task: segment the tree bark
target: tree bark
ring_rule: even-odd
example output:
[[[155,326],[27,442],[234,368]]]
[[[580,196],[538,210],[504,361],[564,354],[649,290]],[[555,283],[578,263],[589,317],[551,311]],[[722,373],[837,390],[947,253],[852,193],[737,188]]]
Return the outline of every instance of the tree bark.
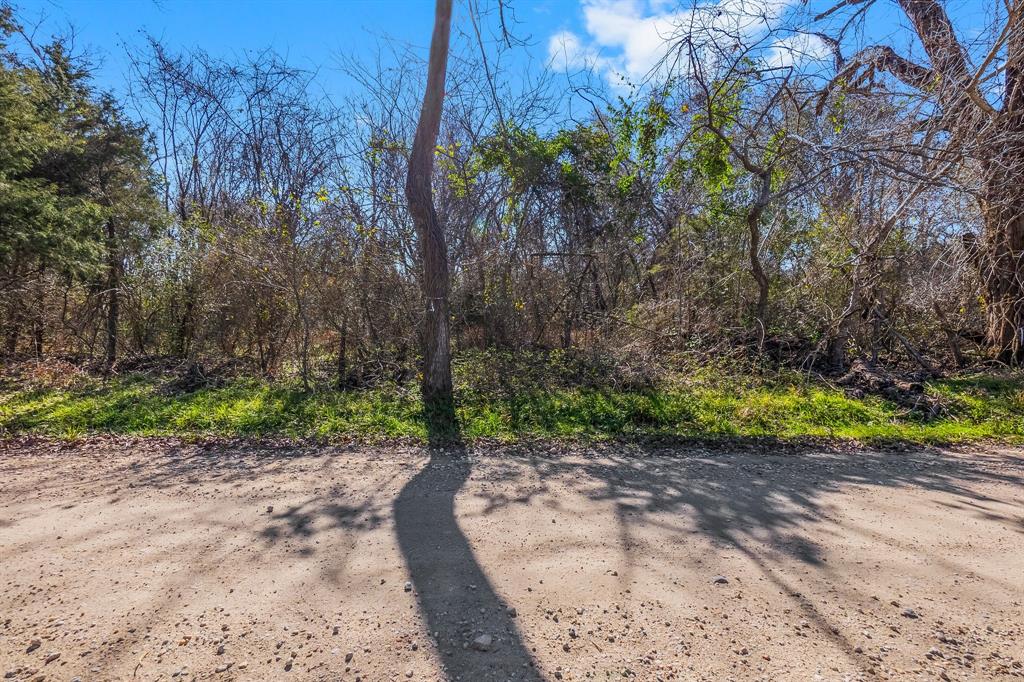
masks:
[[[107,294],[106,343],[104,369],[106,373],[110,372],[116,360],[117,353],[118,337],[121,270],[122,266],[116,238],[116,226],[114,221],[111,217],[107,222],[108,273]]]
[[[22,320],[24,316],[20,308],[15,303],[11,302],[6,308],[10,315],[6,333],[6,355],[13,358],[16,354],[21,331]]]
[[[347,387],[348,383],[347,354],[347,341],[348,337],[347,324],[347,318],[343,318],[339,335],[339,339],[336,368],[336,389],[341,390]]]
[[[1024,183],[1024,175],[1019,164],[1024,163],[1024,152],[1016,151],[1017,159],[993,158],[987,171],[984,216],[983,254],[980,261],[987,320],[987,342],[996,358],[1009,364],[1024,362]],[[999,156],[1004,157],[1012,152],[1008,151]]]
[[[46,322],[45,315],[45,266],[40,264],[38,271],[38,278],[36,284],[35,299],[35,308],[32,326],[32,331],[33,351],[37,359],[41,360],[44,356],[44,331]]]
[[[770,289],[770,281],[765,272],[760,259],[761,233],[761,218],[770,201],[771,189],[771,173],[766,171],[757,174],[757,196],[747,212],[746,219],[749,235],[749,248],[748,252],[752,276],[758,287],[758,296],[755,308],[756,319],[764,329],[767,325],[767,312]]]
[[[953,328],[937,300],[933,304],[933,308],[947,338],[947,340],[957,368],[961,368],[965,367],[967,363],[960,347],[959,336]]]
[[[448,56],[452,0],[437,0],[435,8],[435,22],[430,48],[426,87],[409,163],[407,180],[405,189],[410,213],[418,234],[422,260],[422,286],[425,308],[423,335],[424,366],[421,390],[425,405],[451,405],[452,397],[449,304],[449,267],[445,236],[434,206],[431,186],[435,149],[440,126]]]
[[[986,304],[988,345],[999,360],[1012,364],[1024,363],[1024,13],[1018,10],[1011,15],[1007,48],[1003,106],[994,122],[996,130],[991,135],[983,167],[985,177],[983,203],[984,220],[983,257],[980,262]]]

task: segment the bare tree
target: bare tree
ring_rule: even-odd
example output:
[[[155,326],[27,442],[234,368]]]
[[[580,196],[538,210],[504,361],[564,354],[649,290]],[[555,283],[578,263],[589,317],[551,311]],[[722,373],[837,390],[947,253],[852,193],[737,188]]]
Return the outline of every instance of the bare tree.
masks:
[[[422,395],[426,405],[451,405],[452,391],[449,304],[449,267],[445,235],[435,209],[432,194],[432,180],[435,148],[440,127],[445,87],[452,7],[452,0],[436,0],[435,24],[430,47],[426,87],[408,167],[406,194],[410,212],[418,234],[422,259],[422,288],[425,299],[425,312],[423,332],[424,360]]]
[[[976,262],[982,282],[987,318],[987,341],[992,353],[1005,362],[1024,361],[1024,145],[1024,27],[1020,2],[1005,2],[1005,17],[977,67],[972,67],[967,47],[959,38],[943,6],[936,0],[898,0],[924,49],[929,64],[918,64],[885,45],[866,46],[845,62],[839,57],[840,67],[827,90],[860,91],[874,80],[876,72],[888,72],[926,104],[920,108],[922,124],[931,134],[924,134],[920,152],[944,160],[960,160],[953,168],[960,174],[968,164],[977,167],[979,183],[964,183],[979,202],[985,229],[976,251]],[[861,5],[865,0],[847,0],[818,16],[819,21],[846,6]],[[855,11],[861,14],[873,1]]]

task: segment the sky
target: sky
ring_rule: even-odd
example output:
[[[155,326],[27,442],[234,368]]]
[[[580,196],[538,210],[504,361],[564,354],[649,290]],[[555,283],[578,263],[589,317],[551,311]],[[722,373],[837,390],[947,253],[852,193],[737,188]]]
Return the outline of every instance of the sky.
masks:
[[[74,28],[77,48],[86,50],[97,63],[96,77],[99,88],[120,92],[124,86],[129,63],[128,52],[140,49],[147,33],[175,49],[202,48],[215,55],[225,57],[270,47],[285,56],[291,65],[317,72],[320,84],[328,93],[343,95],[351,85],[339,68],[339,57],[371,58],[381,40],[390,39],[411,45],[425,54],[433,19],[432,0],[36,0],[14,0],[19,20],[28,27],[37,26],[41,38]],[[689,16],[675,0],[505,0],[513,16],[507,18],[513,34],[525,42],[516,57],[537,67],[563,71],[591,64],[614,91],[621,86],[623,76],[634,81],[642,78],[663,54],[664,39],[675,23]],[[910,55],[920,51],[906,27],[907,22],[892,0],[880,0],[870,13],[863,39],[885,42]],[[948,10],[963,38],[971,39],[985,24],[994,0],[945,0]],[[750,17],[766,12],[781,19],[803,7],[803,0],[700,0],[707,5],[727,6]],[[828,53],[816,38],[792,36],[771,47],[775,59],[828,59]],[[456,0],[454,25],[468,30],[466,0]],[[760,24],[755,20],[742,30],[755,35]],[[831,0],[811,0],[812,5],[831,6]],[[495,0],[479,0],[484,7],[494,6]]]
[[[425,0],[168,0],[15,0],[19,21],[28,26],[38,24],[40,37],[74,28],[76,47],[86,50],[97,61],[96,80],[103,89],[121,89],[130,63],[126,51],[141,48],[148,33],[175,49],[202,48],[217,56],[226,57],[269,47],[284,55],[293,66],[319,72],[319,79],[329,91],[345,90],[344,78],[337,67],[341,55],[370,58],[381,40],[391,39],[417,47],[425,54],[433,23],[433,3]],[[545,58],[548,37],[561,30],[578,29],[581,16],[577,0],[538,0],[516,3],[514,33],[528,42],[522,49],[538,60]],[[465,5],[456,1],[455,26],[464,26]]]

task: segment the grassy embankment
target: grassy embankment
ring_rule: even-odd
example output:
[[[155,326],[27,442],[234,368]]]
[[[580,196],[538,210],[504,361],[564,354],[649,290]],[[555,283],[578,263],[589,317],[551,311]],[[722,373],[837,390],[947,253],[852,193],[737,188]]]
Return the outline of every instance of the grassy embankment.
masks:
[[[926,385],[926,392],[943,400],[943,415],[930,420],[879,397],[853,398],[829,384],[792,375],[750,376],[709,368],[644,387],[600,387],[587,379],[574,387],[564,376],[548,382],[518,375],[481,372],[480,362],[457,366],[459,393],[458,416],[464,439],[572,438],[591,439],[662,437],[687,438],[758,437],[789,439],[821,438],[924,443],[949,443],[993,439],[1024,442],[1024,376],[977,376],[937,380]],[[169,392],[162,381],[137,375],[107,381],[91,380],[71,388],[10,388],[0,392],[0,435],[32,433],[68,438],[96,432],[134,435],[221,436],[278,436],[373,440],[400,438],[425,439],[426,427],[414,386],[388,386],[357,390],[301,392],[296,386],[238,379],[223,386],[184,393]]]

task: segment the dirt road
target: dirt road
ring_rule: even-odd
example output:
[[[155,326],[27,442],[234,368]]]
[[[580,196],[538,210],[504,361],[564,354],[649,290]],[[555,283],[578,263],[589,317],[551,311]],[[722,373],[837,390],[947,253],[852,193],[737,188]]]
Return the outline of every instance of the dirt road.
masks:
[[[416,448],[303,448],[265,445],[206,446],[96,439],[75,445],[0,443],[0,673],[13,680],[679,680],[1012,679],[1024,676],[1024,452],[995,448],[966,452],[800,451],[775,447],[651,449],[621,446],[586,449],[543,446],[432,453]]]

